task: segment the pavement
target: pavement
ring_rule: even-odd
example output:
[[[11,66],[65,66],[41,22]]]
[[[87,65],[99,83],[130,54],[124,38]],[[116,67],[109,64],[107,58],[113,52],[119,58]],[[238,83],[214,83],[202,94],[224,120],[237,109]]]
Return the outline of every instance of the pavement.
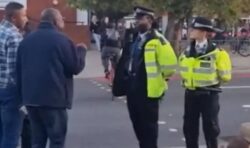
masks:
[[[75,78],[74,102],[73,109],[69,111],[69,121],[68,134],[66,144],[66,148],[138,148],[138,144],[133,131],[126,106],[126,98],[116,98],[115,101],[111,101],[111,89],[103,77],[103,70],[101,65],[100,54],[98,51],[90,50],[87,55],[87,64],[85,70]],[[242,58],[232,54],[232,58],[234,69],[234,79],[228,84],[224,86],[220,101],[221,105],[220,118],[221,131],[220,140],[220,144],[227,144],[228,137],[239,135],[239,130],[241,123],[250,121],[250,97],[250,69],[249,58]],[[182,131],[183,118],[184,92],[183,88],[181,88],[179,78],[170,80],[169,90],[160,105],[159,136],[159,148],[184,148],[185,142]],[[201,134],[200,143],[200,148],[205,148],[203,134]]]
[[[233,71],[237,73],[242,73],[249,72],[250,74],[250,57],[242,57],[238,55],[234,54],[231,54],[232,65],[233,67]]]
[[[75,77],[78,78],[84,78],[103,77],[104,74],[103,70],[104,72],[101,62],[101,56],[99,51],[95,50],[91,49],[93,50],[89,50],[87,54],[86,65],[85,69],[82,73]],[[234,54],[231,54],[230,56],[232,61],[233,71],[233,73],[237,74],[240,73],[250,73],[250,57],[242,57],[238,55]]]

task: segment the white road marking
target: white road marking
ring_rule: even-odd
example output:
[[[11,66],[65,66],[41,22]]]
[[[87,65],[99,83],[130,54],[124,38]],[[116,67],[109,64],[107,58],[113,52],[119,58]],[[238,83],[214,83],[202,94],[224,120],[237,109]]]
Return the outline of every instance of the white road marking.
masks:
[[[186,146],[172,146],[174,147],[169,147],[172,148],[186,148]],[[206,146],[204,145],[200,145],[199,148],[206,148]]]
[[[111,92],[111,89],[106,89],[107,92]]]
[[[224,89],[249,89],[250,87],[250,86],[224,86],[220,88]]]
[[[105,89],[105,87],[100,87],[101,89]]]
[[[242,105],[242,108],[250,108],[250,105]]]
[[[158,121],[158,124],[161,125],[165,125],[166,123],[166,121]]]
[[[92,81],[93,84],[97,84],[97,82],[96,81]]]
[[[97,86],[101,86],[103,85],[98,83]]]
[[[117,99],[122,100],[127,98],[124,96],[120,96],[122,97],[117,97]]]
[[[178,130],[174,128],[170,128],[169,131],[169,132],[173,132],[174,133],[178,132]]]
[[[127,102],[127,100],[124,100],[125,105]]]

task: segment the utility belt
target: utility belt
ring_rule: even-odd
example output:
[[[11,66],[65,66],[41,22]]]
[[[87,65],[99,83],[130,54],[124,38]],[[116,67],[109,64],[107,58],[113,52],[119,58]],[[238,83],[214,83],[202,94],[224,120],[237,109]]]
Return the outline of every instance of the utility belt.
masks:
[[[198,87],[193,90],[189,89],[186,89],[187,92],[201,94],[208,94],[208,95],[216,93],[221,93],[222,91],[222,89],[218,87]]]

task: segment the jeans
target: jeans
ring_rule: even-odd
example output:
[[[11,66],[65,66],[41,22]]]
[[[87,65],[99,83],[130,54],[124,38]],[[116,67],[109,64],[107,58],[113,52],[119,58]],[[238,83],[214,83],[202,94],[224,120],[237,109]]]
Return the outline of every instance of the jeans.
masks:
[[[27,107],[31,125],[32,139],[32,148],[46,148],[47,142],[49,139],[50,143],[50,144],[49,148],[64,148],[67,130],[67,124],[68,118],[66,109],[42,107]]]
[[[95,41],[96,47],[97,45],[97,50],[100,51],[101,51],[101,35],[94,33],[93,32],[93,37]]]
[[[19,137],[21,133],[22,124],[23,116],[22,112],[20,110],[20,101],[18,98],[17,92],[16,88],[9,88],[5,89],[0,89],[0,121],[1,119],[0,126],[0,148],[16,148],[18,144]]]
[[[29,115],[25,115],[25,117],[23,121],[23,125],[21,137],[21,141],[22,143],[21,148],[30,148],[32,147],[31,140],[31,129],[30,122],[28,116]]]

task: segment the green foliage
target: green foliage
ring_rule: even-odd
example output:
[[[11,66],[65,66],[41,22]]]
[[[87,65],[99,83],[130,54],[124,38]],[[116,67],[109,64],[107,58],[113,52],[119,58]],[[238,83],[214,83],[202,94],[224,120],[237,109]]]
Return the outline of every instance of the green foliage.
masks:
[[[103,12],[107,11],[118,12],[129,12],[133,4],[132,5],[133,0],[68,0],[69,4],[74,7],[82,9],[91,9],[97,11]]]
[[[245,14],[248,14],[249,16],[250,10],[250,0],[197,0],[194,7],[194,13],[200,15],[204,15],[210,17],[216,17],[221,20],[222,20],[226,23],[231,25],[237,23],[239,18]]]
[[[68,0],[71,5],[78,8],[95,10],[102,13],[107,11],[115,13],[120,12],[124,13],[128,13],[132,11],[133,6],[138,5],[142,5],[150,7],[155,9],[159,13],[166,11],[170,14],[175,16],[178,19],[184,18],[188,15],[192,13],[205,16],[212,17],[217,16],[222,19],[227,20],[227,22],[232,23],[236,21],[241,15],[250,13],[250,0]]]

